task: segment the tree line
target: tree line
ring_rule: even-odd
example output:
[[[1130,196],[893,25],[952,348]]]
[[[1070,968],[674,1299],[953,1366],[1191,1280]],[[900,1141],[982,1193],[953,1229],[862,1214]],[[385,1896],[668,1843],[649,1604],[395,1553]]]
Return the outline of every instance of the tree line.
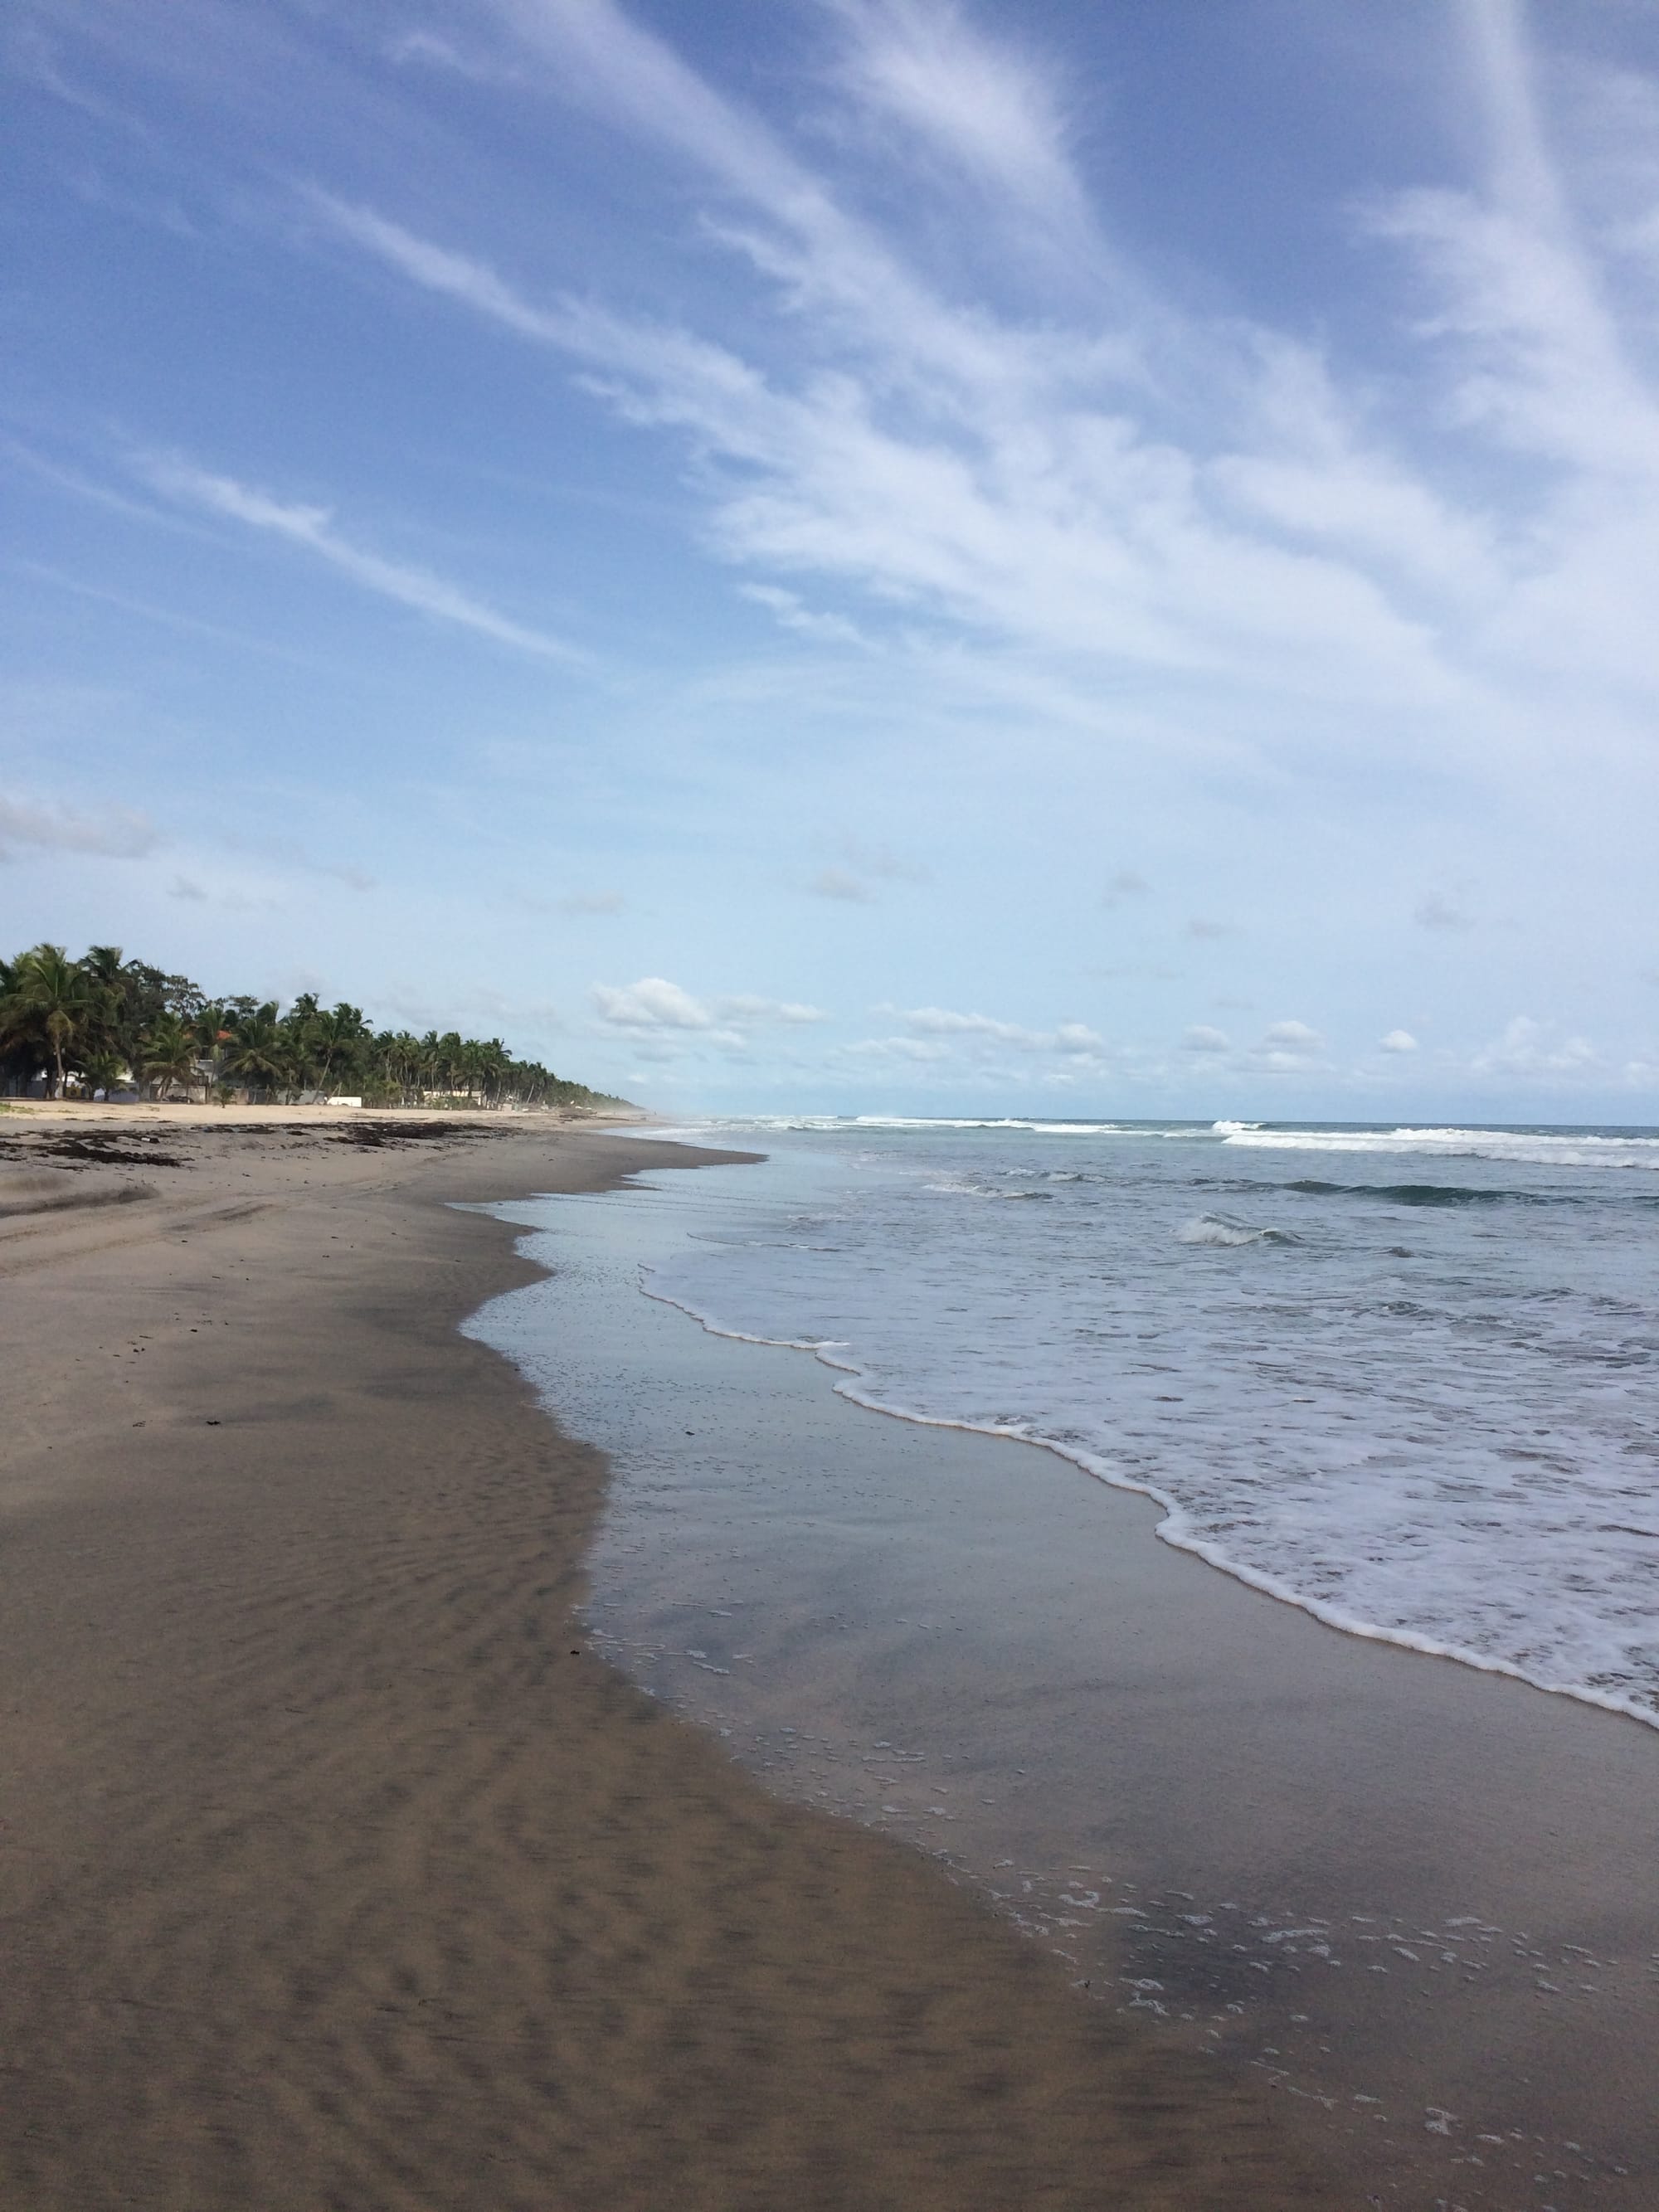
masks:
[[[292,1103],[308,1097],[360,1094],[366,1104],[599,1105],[622,1103],[513,1055],[500,1040],[374,1030],[359,1009],[343,1002],[325,1009],[313,994],[301,994],[283,1011],[278,1002],[243,995],[212,999],[192,981],[100,945],[72,960],[62,946],[43,943],[0,963],[0,1092],[20,1096],[44,1080],[48,1097],[106,1096],[129,1089],[161,1101],[179,1095]]]

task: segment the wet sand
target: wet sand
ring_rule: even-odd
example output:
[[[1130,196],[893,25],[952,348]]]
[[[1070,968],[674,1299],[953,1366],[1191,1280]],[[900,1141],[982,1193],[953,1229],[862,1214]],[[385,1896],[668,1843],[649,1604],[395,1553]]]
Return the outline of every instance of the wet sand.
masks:
[[[1,1116],[0,1619],[0,2204],[34,2208],[642,2208],[1286,2207],[1352,2201],[1309,2179],[1261,2092],[1081,2001],[1062,1967],[903,1846],[769,1796],[705,1734],[674,1720],[572,1632],[606,1467],[555,1427],[509,1366],[457,1328],[485,1298],[534,1276],[503,1224],[444,1203],[603,1188],[632,1169],[698,1156],[531,1118],[425,1134],[380,1117],[156,1115]],[[60,1127],[92,1155],[42,1150]]]

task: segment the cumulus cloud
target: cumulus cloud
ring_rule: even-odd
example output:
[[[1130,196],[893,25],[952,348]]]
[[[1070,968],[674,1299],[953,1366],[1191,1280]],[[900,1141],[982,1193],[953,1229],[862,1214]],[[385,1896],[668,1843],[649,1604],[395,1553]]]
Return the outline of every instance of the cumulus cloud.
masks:
[[[1317,1030],[1299,1020],[1291,1019],[1272,1024],[1265,1033],[1262,1042],[1267,1048],[1303,1054],[1310,1054],[1323,1049],[1324,1039]]]
[[[815,1024],[829,1018],[823,1011],[804,1002],[781,1001],[753,994],[725,994],[702,1000],[667,979],[653,975],[622,988],[594,984],[591,996],[601,1023],[637,1035],[664,1036],[677,1032],[692,1034],[702,1041],[729,1048],[740,1048],[746,1041],[742,1032],[750,1026]]]
[[[1054,1048],[1064,1054],[1091,1054],[1103,1048],[1105,1041],[1100,1035],[1085,1024],[1078,1023],[1064,1023],[1058,1025],[1054,1034]]]
[[[1224,1032],[1210,1025],[1198,1024],[1186,1030],[1182,1041],[1183,1050],[1197,1054],[1213,1054],[1224,1053],[1230,1049],[1230,1041]]]
[[[629,986],[616,987],[595,984],[591,994],[600,1020],[618,1028],[649,1030],[708,1030],[715,1025],[712,1010],[672,981],[661,977],[646,977]]]
[[[1414,1053],[1419,1049],[1418,1040],[1410,1033],[1402,1028],[1396,1028],[1386,1034],[1380,1041],[1380,1049],[1389,1054],[1402,1054]]]
[[[1508,1023],[1500,1036],[1477,1052],[1470,1063],[1474,1073],[1516,1078],[1586,1077],[1604,1072],[1601,1055],[1590,1042],[1580,1035],[1563,1034],[1559,1025],[1518,1015]]]
[[[1253,1062],[1267,1073],[1305,1073],[1316,1064],[1319,1055],[1325,1050],[1325,1039],[1316,1029],[1298,1020],[1290,1019],[1271,1024],[1251,1051]]]
[[[152,850],[162,841],[150,817],[138,810],[116,807],[85,812],[59,806],[0,797],[0,860],[9,857],[13,848],[23,847],[67,851],[122,859],[140,858]]]

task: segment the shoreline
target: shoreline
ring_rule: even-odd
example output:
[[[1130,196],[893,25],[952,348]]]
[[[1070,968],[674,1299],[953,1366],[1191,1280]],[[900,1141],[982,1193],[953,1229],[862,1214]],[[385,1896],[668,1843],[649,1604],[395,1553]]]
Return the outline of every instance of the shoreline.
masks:
[[[1115,1471],[1100,1455],[1032,1431],[922,1413],[912,1407],[889,1405],[856,1388],[866,1371],[850,1360],[835,1358],[817,1343],[764,1337],[724,1325],[686,1302],[647,1285],[641,1293],[675,1310],[715,1339],[808,1354],[826,1369],[850,1379],[835,1385],[836,1395],[860,1410],[920,1427],[1011,1441],[1047,1452],[1105,1488],[1149,1502],[1162,1517],[1153,1533],[1159,1542],[1188,1555],[1265,1598],[1305,1615],[1336,1633],[1510,1680],[1532,1690],[1659,1731],[1659,1708],[1584,1685],[1549,1680],[1507,1661],[1460,1645],[1371,1623],[1328,1605],[1234,1558],[1213,1543],[1181,1532],[1185,1509],[1156,1486]]]
[[[1347,2169],[1347,2201],[1513,2208],[1542,2164],[1561,2206],[1635,2204],[1659,2150],[1644,2081],[1659,2058],[1659,1978],[1650,1959],[1659,1774],[1650,1730],[1619,1714],[1395,1644],[1351,1636],[1158,1538],[1156,1506],[1021,1438],[870,1414],[806,1349],[712,1331],[638,1283],[684,1243],[746,1218],[743,1177],[721,1170],[607,1200],[503,1209],[557,1272],[473,1323],[614,1454],[616,1473],[592,1564],[593,1633],[675,1710],[694,1715],[783,1795],[849,1814],[948,1862],[1115,2001],[1267,2077],[1295,2133]]]
[[[514,1115],[510,1125],[368,1146],[282,1109],[258,1132],[137,1109],[181,1164],[90,1163],[79,1175],[155,1187],[154,1197],[0,1220],[0,1264],[19,1354],[0,1381],[7,1598],[0,1620],[9,1742],[0,1809],[8,2094],[0,2118],[0,2181],[9,2206],[538,2207],[1216,2206],[1325,2203],[1255,2091],[1083,2005],[1057,1966],[904,1847],[769,1796],[703,1733],[672,1717],[569,1632],[607,1476],[603,1459],[550,1422],[526,1382],[459,1327],[489,1298],[538,1279],[510,1225],[471,1208],[549,1189],[608,1188],[636,1170],[711,1157]],[[7,1139],[54,1118],[38,1108],[0,1123]]]

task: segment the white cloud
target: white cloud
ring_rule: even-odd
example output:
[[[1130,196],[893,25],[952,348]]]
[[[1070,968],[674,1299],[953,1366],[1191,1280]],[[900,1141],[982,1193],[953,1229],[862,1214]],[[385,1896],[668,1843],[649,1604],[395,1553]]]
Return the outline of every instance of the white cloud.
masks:
[[[799,1026],[815,1024],[830,1018],[822,1010],[803,1002],[781,1001],[752,994],[729,994],[701,1000],[666,978],[648,976],[624,988],[594,984],[591,995],[600,1021],[611,1027],[661,1037],[672,1033],[694,1034],[701,1041],[728,1049],[741,1050],[746,1046],[744,1030],[752,1026]]]
[[[1385,1035],[1380,1041],[1380,1049],[1389,1054],[1406,1054],[1416,1052],[1419,1048],[1418,1041],[1412,1034],[1401,1028],[1396,1028]]]
[[[950,1048],[940,1042],[916,1037],[890,1036],[860,1040],[838,1048],[842,1054],[878,1059],[895,1059],[926,1063],[943,1061],[950,1057]]]
[[[1559,1025],[1543,1023],[1531,1017],[1517,1016],[1510,1020],[1500,1037],[1477,1052],[1470,1064],[1476,1074],[1517,1078],[1586,1077],[1606,1073],[1601,1056],[1593,1044],[1580,1035],[1562,1035]]]
[[[839,11],[851,34],[843,68],[844,82],[865,112],[886,115],[1005,206],[1009,201],[1070,240],[1091,229],[1086,203],[1068,154],[1064,104],[1050,72],[1007,43],[993,43],[945,1],[923,5],[917,0],[839,0]]]
[[[567,357],[621,420],[676,435],[695,456],[713,544],[761,579],[747,587],[782,621],[831,647],[872,641],[967,686],[1086,715],[1100,667],[1190,684],[1200,710],[1159,733],[1164,746],[1229,744],[1296,758],[1312,709],[1346,708],[1345,742],[1388,760],[1478,761],[1510,774],[1560,739],[1537,714],[1533,676],[1548,664],[1607,697],[1607,743],[1630,750],[1623,684],[1651,690],[1657,672],[1644,580],[1659,559],[1659,410],[1568,209],[1540,122],[1518,17],[1495,5],[1468,8],[1470,81],[1496,158],[1479,190],[1395,194],[1369,210],[1355,251],[1403,246],[1428,304],[1407,339],[1441,376],[1373,379],[1295,332],[1183,307],[1116,258],[1089,211],[1068,147],[1066,104],[1059,79],[998,26],[994,37],[961,8],[910,0],[841,0],[840,101],[814,143],[896,158],[908,195],[948,192],[958,225],[963,179],[982,190],[988,243],[1024,279],[1029,238],[1064,239],[1072,286],[1038,316],[998,315],[994,283],[948,298],[919,264],[928,223],[877,228],[870,203],[607,0],[497,0],[527,74],[674,162],[705,204],[705,231],[772,291],[793,342],[783,360],[734,319],[724,340],[610,312],[590,297],[534,299],[483,258],[320,194],[311,204],[328,226],[431,293]],[[819,615],[802,596],[800,580],[864,597],[869,616]],[[829,869],[820,895],[857,898]],[[1504,468],[1517,449],[1548,467]]]
[[[717,998],[713,1004],[724,1019],[750,1023],[777,1023],[787,1025],[809,1025],[823,1023],[830,1018],[823,1010],[805,1002],[779,1001],[751,994],[732,994]]]
[[[1312,1051],[1322,1048],[1324,1040],[1317,1030],[1299,1020],[1291,1019],[1272,1024],[1265,1033],[1264,1042],[1269,1045],[1302,1051]]]
[[[626,902],[622,893],[613,890],[597,890],[569,893],[555,902],[559,911],[570,915],[613,915],[623,912]]]
[[[769,610],[781,628],[825,643],[861,645],[867,642],[859,628],[840,615],[815,611],[806,606],[798,593],[777,586],[747,584],[740,586],[741,596]]]
[[[1065,1054],[1091,1054],[1104,1048],[1104,1040],[1097,1032],[1080,1023],[1064,1023],[1058,1025],[1054,1032],[1054,1044],[1057,1050]]]
[[[1230,1042],[1225,1033],[1210,1025],[1199,1024],[1189,1027],[1186,1031],[1182,1040],[1183,1049],[1195,1054],[1212,1054],[1224,1053],[1230,1049]]]
[[[646,977],[633,985],[617,988],[595,984],[591,994],[600,1019],[613,1027],[647,1030],[709,1030],[715,1025],[713,1011],[672,982],[661,977]]]
[[[1039,1031],[975,1012],[964,1012],[933,1006],[907,1010],[877,1009],[880,1012],[899,1011],[911,1037],[931,1041],[948,1041],[977,1052],[1003,1048],[1024,1054],[1056,1054],[1075,1060],[1091,1056],[1103,1049],[1104,1041],[1093,1029],[1077,1022],[1062,1023],[1051,1030]]]
[[[1025,1048],[1038,1042],[1036,1034],[1024,1028],[976,1013],[966,1013],[934,1006],[927,1006],[906,1011],[903,1018],[912,1033],[927,1036],[971,1036]]]
[[[1325,1040],[1317,1030],[1299,1020],[1291,1019],[1270,1024],[1253,1054],[1257,1064],[1272,1073],[1304,1072],[1325,1048]]]
[[[332,510],[320,507],[285,504],[231,477],[212,473],[176,459],[149,457],[136,464],[146,481],[165,495],[306,549],[364,588],[429,617],[543,658],[569,661],[582,657],[562,641],[515,623],[430,572],[389,561],[343,539],[334,528]]]
[[[161,842],[161,835],[148,815],[138,810],[118,807],[85,812],[57,805],[0,797],[0,860],[7,857],[11,848],[24,846],[125,859],[141,858]]]

